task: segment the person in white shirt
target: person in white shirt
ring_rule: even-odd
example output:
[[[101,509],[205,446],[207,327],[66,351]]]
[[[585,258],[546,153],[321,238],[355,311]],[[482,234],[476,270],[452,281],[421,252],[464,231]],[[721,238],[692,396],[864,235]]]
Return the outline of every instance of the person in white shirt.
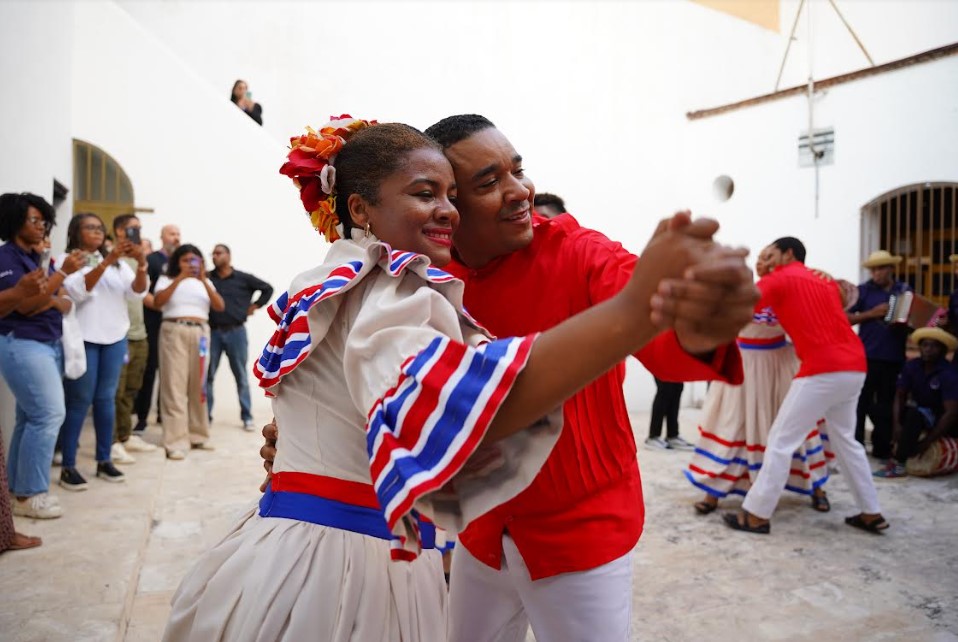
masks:
[[[77,379],[65,379],[66,416],[61,431],[63,448],[60,485],[69,490],[86,490],[87,482],[75,468],[79,438],[86,415],[92,404],[96,441],[96,477],[113,482],[124,481],[124,475],[112,464],[111,453],[115,420],[115,398],[120,374],[127,352],[126,335],[129,328],[129,318],[126,303],[128,299],[143,299],[148,287],[145,259],[141,248],[125,240],[117,243],[108,255],[103,249],[106,231],[103,221],[94,214],[82,213],[74,216],[69,223],[67,251],[79,249],[87,254],[87,263],[85,267],[66,278],[64,288],[76,305],[76,315],[84,342],[87,371]],[[136,270],[121,261],[122,256],[136,259]]]
[[[210,337],[208,321],[210,309],[223,312],[226,303],[207,278],[202,253],[195,245],[185,244],[176,249],[170,257],[166,274],[157,279],[152,306],[163,314],[159,345],[160,391],[163,402],[163,442],[169,459],[182,461],[190,448],[210,449],[208,417],[205,398],[205,380],[207,372]]]

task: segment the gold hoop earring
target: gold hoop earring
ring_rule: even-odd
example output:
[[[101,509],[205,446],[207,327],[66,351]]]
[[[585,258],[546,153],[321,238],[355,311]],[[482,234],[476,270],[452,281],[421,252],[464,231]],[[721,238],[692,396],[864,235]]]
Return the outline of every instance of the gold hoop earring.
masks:
[[[367,223],[364,230],[364,236],[365,238],[369,238],[370,234],[370,224],[368,221]]]

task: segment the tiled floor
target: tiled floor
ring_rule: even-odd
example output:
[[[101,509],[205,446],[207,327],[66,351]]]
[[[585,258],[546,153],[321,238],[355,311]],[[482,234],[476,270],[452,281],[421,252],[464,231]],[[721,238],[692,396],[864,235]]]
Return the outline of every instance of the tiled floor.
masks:
[[[958,641],[958,476],[932,480],[911,479],[879,481],[880,499],[893,528],[881,538],[847,528],[841,517],[855,512],[840,474],[833,477],[828,488],[834,511],[825,515],[811,511],[806,500],[787,495],[780,505],[769,537],[749,536],[725,528],[718,514],[700,518],[690,507],[699,495],[680,474],[689,453],[638,448],[646,496],[647,524],[635,557],[633,638],[651,641],[849,640]],[[261,437],[241,430],[236,422],[214,424],[215,452],[193,451],[185,462],[166,461],[161,452],[138,454],[138,463],[124,468],[128,478],[125,484],[108,484],[92,477],[92,430],[85,430],[80,467],[89,478],[90,490],[78,494],[55,489],[65,508],[65,517],[47,522],[17,519],[18,530],[45,538],[41,549],[0,555],[0,639],[7,641],[155,641],[161,636],[171,594],[197,555],[220,537],[234,516],[255,499],[262,476],[258,455]],[[695,411],[683,412],[683,435],[695,435]],[[644,433],[647,416],[635,416],[638,434]],[[158,438],[158,428],[151,426],[147,437]]]

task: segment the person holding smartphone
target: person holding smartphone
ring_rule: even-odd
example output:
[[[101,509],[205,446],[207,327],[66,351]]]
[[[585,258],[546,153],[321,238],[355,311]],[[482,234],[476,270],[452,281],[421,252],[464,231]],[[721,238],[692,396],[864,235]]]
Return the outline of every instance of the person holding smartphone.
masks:
[[[96,440],[96,477],[109,482],[122,482],[126,478],[114,465],[111,454],[116,416],[115,401],[120,376],[127,354],[127,334],[130,324],[126,301],[141,302],[147,292],[146,262],[140,247],[126,240],[118,241],[110,252],[105,251],[106,226],[96,214],[80,212],[71,219],[67,232],[67,251],[78,249],[86,253],[87,265],[64,280],[64,289],[76,305],[76,315],[82,337],[86,361],[86,371],[77,379],[64,378],[66,413],[61,432],[63,450],[60,485],[68,490],[77,491],[87,489],[87,481],[76,468],[79,439],[87,413],[92,405]],[[132,257],[136,263],[135,269],[120,260],[124,257]]]
[[[163,401],[163,443],[169,460],[183,460],[190,448],[211,449],[209,442],[209,424],[205,398],[205,384],[208,362],[210,335],[208,321],[210,309],[222,312],[226,303],[206,276],[202,252],[195,245],[185,244],[176,249],[170,257],[166,275],[160,276],[155,287],[153,307],[162,311],[163,320],[160,332],[159,351],[160,391]]]
[[[246,82],[242,80],[236,80],[231,93],[231,101],[235,104],[257,123],[262,126],[263,122],[262,117],[262,108],[260,104],[253,101],[252,94],[249,90]]]
[[[115,399],[116,417],[111,457],[116,464],[135,464],[135,459],[129,452],[150,452],[156,450],[156,446],[133,434],[132,416],[136,398],[143,384],[149,353],[148,339],[144,316],[144,300],[127,300],[127,310],[130,321],[130,326],[127,335],[127,357],[121,371]],[[141,226],[140,220],[133,214],[124,214],[115,218],[113,222],[114,235],[119,242],[128,241],[144,253],[140,236]],[[142,263],[132,256],[120,259],[134,270],[148,272],[148,266],[144,258]]]

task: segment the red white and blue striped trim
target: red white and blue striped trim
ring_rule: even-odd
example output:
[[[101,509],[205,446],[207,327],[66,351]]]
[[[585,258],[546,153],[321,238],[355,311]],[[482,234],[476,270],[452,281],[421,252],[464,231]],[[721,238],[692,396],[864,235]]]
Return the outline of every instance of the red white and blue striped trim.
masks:
[[[536,334],[487,343],[475,348],[441,337],[434,339],[426,348],[403,364],[398,382],[375,403],[368,416],[367,429],[367,447],[373,484],[391,531],[402,540],[404,548],[418,547],[418,542],[404,542],[405,528],[398,522],[412,511],[413,504],[423,496],[442,487],[457,473],[479,445],[491,422],[528,359]]]
[[[428,264],[428,258],[420,254],[389,249],[388,245],[381,244],[382,253],[377,262],[358,260],[347,262],[332,269],[323,281],[303,289],[291,295],[288,291],[279,296],[268,309],[268,313],[278,326],[253,368],[253,373],[262,388],[268,389],[278,384],[282,378],[297,367],[309,354],[313,341],[309,331],[308,316],[311,309],[323,301],[347,291],[357,283],[377,265],[391,276],[398,277],[411,267],[420,266],[415,272],[426,281],[439,284],[452,282],[456,278],[446,272]],[[459,311],[474,327],[481,327],[463,310]]]
[[[753,322],[757,324],[766,325],[780,325],[779,319],[771,307],[765,307],[753,315]]]
[[[764,338],[759,338],[737,337],[736,342],[740,349],[753,350],[773,350],[786,347],[787,341],[784,334],[776,337]]]

